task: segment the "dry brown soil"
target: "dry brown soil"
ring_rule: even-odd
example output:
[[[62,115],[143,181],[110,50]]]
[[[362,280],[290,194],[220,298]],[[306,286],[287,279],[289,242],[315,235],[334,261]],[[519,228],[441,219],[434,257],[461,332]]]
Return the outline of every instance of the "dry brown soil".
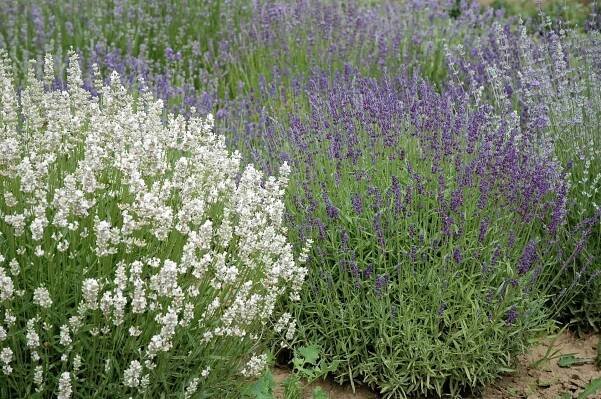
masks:
[[[579,339],[571,333],[567,332],[560,335],[555,341],[548,339],[535,347],[525,356],[521,360],[517,371],[512,375],[504,378],[484,392],[483,398],[490,399],[520,398],[537,399],[558,399],[563,395],[568,394],[575,398],[591,380],[601,377],[601,371],[592,363],[566,368],[561,368],[558,364],[559,356],[573,354],[578,358],[589,359],[595,359],[597,352],[598,336],[590,335]],[[550,347],[554,354],[552,359],[535,364],[539,360],[544,358]],[[601,398],[600,392],[593,398]]]

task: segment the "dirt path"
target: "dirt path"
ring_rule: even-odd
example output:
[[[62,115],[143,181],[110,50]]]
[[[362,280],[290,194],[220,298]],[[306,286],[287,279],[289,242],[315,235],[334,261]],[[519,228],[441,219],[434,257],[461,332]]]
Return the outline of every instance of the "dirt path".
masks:
[[[549,399],[578,398],[578,394],[594,379],[601,378],[601,372],[591,361],[597,354],[598,336],[592,335],[580,339],[568,332],[564,332],[555,339],[551,338],[546,339],[521,358],[517,370],[514,374],[503,378],[485,390],[480,398],[485,399]],[[312,399],[312,392],[315,387],[319,386],[328,394],[330,399],[378,399],[377,394],[363,387],[357,387],[355,394],[349,386],[341,386],[329,381],[319,381],[304,387],[302,399]],[[281,383],[290,375],[288,370],[276,368],[273,373],[277,387],[275,391],[275,398],[284,399],[284,391]],[[569,367],[560,367],[558,363],[561,357],[571,355],[578,359],[584,359],[585,364],[575,364]],[[601,399],[601,392],[589,397],[589,399]]]

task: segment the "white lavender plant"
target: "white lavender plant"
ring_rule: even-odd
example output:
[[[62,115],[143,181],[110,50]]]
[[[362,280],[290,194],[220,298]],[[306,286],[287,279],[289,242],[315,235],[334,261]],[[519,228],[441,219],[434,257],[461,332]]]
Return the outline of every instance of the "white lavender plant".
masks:
[[[18,91],[6,54],[0,54],[0,291],[0,397],[27,397],[35,393],[40,397],[178,397],[238,397],[237,386],[261,372],[267,360],[263,343],[275,333],[293,331],[295,321],[287,316],[284,327],[273,309],[280,298],[296,299],[306,272],[302,265],[308,249],[304,248],[296,261],[283,224],[283,196],[290,168],[284,163],[278,177],[265,177],[250,164],[241,170],[240,154],[227,152],[223,138],[212,133],[213,117],[186,119],[164,113],[163,104],[144,91],[133,96],[121,86],[118,74],[112,74],[109,86],[98,88],[99,96],[94,98],[84,89],[76,55],[70,57],[66,91],[51,90],[49,83],[54,73],[52,57],[46,57],[44,80],[37,80],[32,64],[22,90]]]

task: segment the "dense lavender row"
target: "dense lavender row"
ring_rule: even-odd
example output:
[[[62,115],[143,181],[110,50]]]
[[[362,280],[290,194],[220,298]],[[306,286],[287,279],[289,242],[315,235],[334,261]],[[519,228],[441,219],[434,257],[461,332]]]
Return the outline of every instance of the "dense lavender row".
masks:
[[[477,390],[511,367],[516,356],[525,350],[531,337],[556,318],[576,320],[579,326],[597,328],[601,326],[601,213],[601,125],[601,36],[594,31],[564,30],[559,22],[542,18],[525,22],[474,2],[438,1],[381,2],[274,1],[80,1],[14,1],[0,3],[0,48],[5,48],[16,66],[18,84],[24,81],[29,60],[43,59],[48,51],[54,53],[55,80],[38,65],[38,76],[45,76],[46,90],[65,88],[66,53],[71,46],[80,56],[83,86],[96,98],[97,91],[115,70],[136,98],[150,92],[164,101],[167,109],[187,116],[215,112],[216,131],[246,159],[270,175],[277,173],[284,161],[292,167],[285,199],[285,222],[290,242],[299,252],[309,238],[313,240],[306,283],[298,303],[283,301],[278,304],[291,328],[298,327],[297,345],[318,345],[327,368],[338,380],[365,383],[388,397],[436,393],[458,395],[465,390]],[[285,331],[278,321],[275,331]]]
[[[335,3],[307,0],[288,3],[284,2],[188,1],[95,1],[64,4],[59,1],[22,2],[16,0],[1,3],[0,47],[6,48],[14,60],[25,64],[30,59],[43,59],[46,52],[52,52],[57,58],[61,75],[63,55],[72,47],[80,54],[85,71],[91,72],[93,62],[107,75],[115,69],[131,85],[141,78],[147,82],[157,96],[181,111],[193,106],[201,112],[221,99],[232,98],[260,85],[262,79],[284,79],[291,85],[315,67],[332,72],[350,63],[369,75],[379,75],[402,65],[420,68],[430,78],[439,81],[445,76],[443,38],[459,41],[471,29],[489,25],[495,17],[492,10],[480,14],[478,6],[464,6],[460,19],[449,18],[448,10],[455,2],[419,1],[400,4],[385,2],[368,8],[355,2]],[[181,19],[204,22],[200,24],[180,24]]]

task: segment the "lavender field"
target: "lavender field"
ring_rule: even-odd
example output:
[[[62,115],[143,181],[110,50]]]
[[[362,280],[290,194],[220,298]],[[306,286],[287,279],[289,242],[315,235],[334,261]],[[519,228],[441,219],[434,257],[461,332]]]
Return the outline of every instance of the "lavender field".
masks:
[[[601,20],[597,4],[572,1],[366,0],[1,0],[0,17],[0,398],[288,398],[601,398],[601,97]],[[525,372],[535,378],[532,394],[505,384],[508,379],[522,385]]]

